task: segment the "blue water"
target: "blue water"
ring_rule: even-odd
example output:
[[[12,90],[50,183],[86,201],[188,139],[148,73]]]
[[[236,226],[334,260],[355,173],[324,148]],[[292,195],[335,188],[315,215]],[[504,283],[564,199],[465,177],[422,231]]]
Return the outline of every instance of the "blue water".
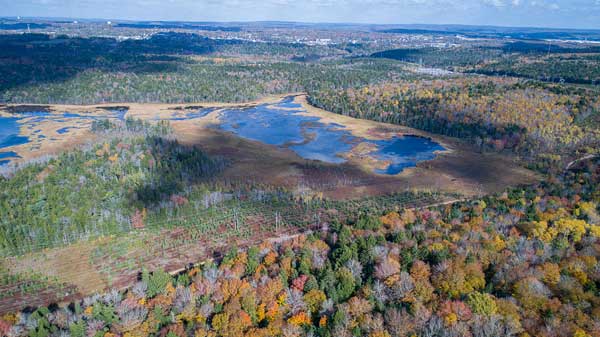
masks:
[[[377,151],[372,154],[376,159],[392,162],[386,169],[378,169],[374,172],[381,174],[395,175],[401,172],[406,168],[415,167],[417,163],[423,161],[435,159],[435,151],[441,151],[445,150],[442,146],[429,139],[415,136],[406,136],[402,137],[395,137],[389,140],[373,141],[380,146]]]
[[[28,137],[19,136],[20,132],[20,125],[18,122],[19,118],[9,117],[0,117],[0,149],[6,147],[24,144],[28,142]]]
[[[71,128],[72,127],[63,127],[65,128],[58,129],[56,132],[59,134],[63,134],[68,133]]]
[[[14,152],[10,151],[8,152],[0,152],[0,159],[2,159],[12,157],[20,157]]]
[[[379,174],[395,175],[401,172],[406,168],[415,166],[419,161],[435,159],[435,151],[445,150],[442,146],[427,138],[412,136],[396,137],[385,140],[370,140],[354,136],[342,125],[334,123],[322,123],[319,117],[301,115],[301,105],[293,102],[293,98],[288,98],[277,104],[265,104],[250,108],[240,109],[227,109],[222,111],[220,117],[221,123],[220,128],[231,132],[244,138],[258,141],[272,145],[289,148],[298,154],[302,158],[338,164],[346,162],[342,154],[349,152],[357,143],[364,142],[376,145],[376,149],[370,155],[379,160],[389,162],[388,168],[374,170]]]
[[[10,163],[10,158],[18,157],[16,153],[12,152],[2,152],[1,149],[7,147],[24,144],[30,140],[26,137],[19,135],[20,131],[20,125],[18,122],[19,118],[7,117],[0,117],[0,166]]]
[[[297,145],[292,145],[289,148],[295,151],[300,157],[307,159],[318,160],[330,163],[334,163],[338,164],[347,161],[339,155],[341,154],[350,151],[355,144],[359,139],[351,135],[350,131],[340,130],[336,127],[329,125],[320,123],[305,129],[305,133],[310,135],[310,141]]]
[[[266,105],[261,105],[253,108],[224,110],[221,119],[222,123],[221,128],[227,131],[230,131],[244,138],[257,140],[267,144],[281,146],[286,144],[303,143],[304,139],[302,124],[308,122],[316,122],[320,118],[302,116],[297,114],[301,110],[287,110],[273,109]]]
[[[7,158],[16,158],[20,157],[17,154],[17,153],[11,151],[9,152],[0,152],[0,166],[2,166],[9,163],[11,161],[8,159],[4,159]]]

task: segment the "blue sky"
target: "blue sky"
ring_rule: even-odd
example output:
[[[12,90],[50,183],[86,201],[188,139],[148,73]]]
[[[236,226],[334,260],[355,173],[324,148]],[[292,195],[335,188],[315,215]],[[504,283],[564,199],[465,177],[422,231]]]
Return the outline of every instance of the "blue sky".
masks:
[[[486,25],[591,28],[600,28],[600,0],[304,0],[142,0],[0,0],[1,16],[29,16],[156,20],[219,21],[245,21],[272,20],[314,22],[398,23],[429,23],[438,24],[445,23]]]

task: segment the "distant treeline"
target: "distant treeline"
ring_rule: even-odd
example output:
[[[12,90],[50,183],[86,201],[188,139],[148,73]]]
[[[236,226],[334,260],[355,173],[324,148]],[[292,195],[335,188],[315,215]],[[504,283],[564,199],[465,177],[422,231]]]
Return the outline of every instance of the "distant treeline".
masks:
[[[404,72],[403,65],[387,60],[349,58],[343,61],[331,61],[332,57],[364,53],[362,45],[316,46],[286,43],[260,43],[206,38],[197,34],[168,32],[155,34],[148,39],[119,41],[111,38],[95,37],[89,38],[53,37],[42,34],[17,34],[0,36],[0,101],[18,103],[71,103],[75,104],[113,102],[191,102],[214,101],[237,102],[255,99],[264,95],[317,90],[321,88],[342,88],[372,83],[398,76]]]
[[[407,34],[423,34],[444,35],[454,35],[461,34],[455,31],[436,30],[422,29],[387,29],[389,30],[384,30],[380,32],[386,33]]]
[[[471,47],[395,49],[372,53],[370,57],[391,59],[406,62],[417,63],[424,66],[446,68],[456,71],[477,73],[481,74],[520,77],[549,82],[562,82],[578,84],[590,84],[594,85],[600,82],[600,70],[598,53],[600,53],[600,46],[566,46],[548,42],[535,42],[517,41],[508,43],[495,47]]]
[[[551,42],[533,42],[518,41],[514,42],[505,43],[500,49],[504,52],[509,53],[513,52],[522,53],[530,53],[534,54],[539,53],[600,53],[600,46],[569,47],[564,47]]]
[[[213,51],[216,45],[235,43],[231,41],[209,39],[195,34],[166,32],[155,34],[149,38],[139,40],[131,39],[120,42],[115,39],[102,37],[82,38],[63,35],[54,37],[44,34],[29,34],[7,35],[0,36],[0,58],[16,57],[47,58],[52,57],[59,58],[67,54],[84,58],[121,54],[125,53],[130,54],[156,53],[185,54],[199,54]],[[79,60],[70,59],[71,62]]]
[[[396,81],[355,89],[314,91],[308,99],[312,104],[323,109],[351,117],[407,126],[435,133],[469,140],[483,150],[501,151],[510,150],[534,161],[545,155],[561,155],[567,159],[575,153],[597,153],[600,146],[600,133],[594,117],[600,110],[600,103],[595,90],[545,84],[508,78],[464,77],[447,79],[407,81]]]
[[[501,51],[489,48],[475,47],[465,48],[463,47],[442,49],[438,48],[429,47],[427,48],[410,48],[387,50],[371,54],[371,57],[392,59],[406,62],[417,63],[429,66],[441,67],[464,66],[478,64],[490,59],[494,59],[500,56]]]
[[[530,54],[557,54],[566,53],[585,54],[600,53],[600,46],[570,47],[564,47],[555,43],[543,42],[533,42],[517,41],[503,44],[502,46],[496,47],[465,47],[449,48],[443,49],[430,47],[426,48],[410,48],[396,49],[377,52],[372,54],[371,57],[393,59],[402,61],[419,63],[420,62],[435,66],[444,66],[448,65],[461,66],[472,64],[477,64],[490,59],[499,57],[505,54],[513,53]]]
[[[419,34],[442,35],[460,35],[472,38],[497,38],[501,39],[505,38],[531,40],[547,40],[551,39],[560,40],[600,40],[600,30],[571,30],[538,29],[518,28],[493,27],[457,26],[440,26],[436,29],[435,26],[423,28],[398,28],[382,30],[379,32],[398,34]]]
[[[120,28],[127,28],[150,29],[182,29],[193,30],[214,31],[218,31],[237,32],[241,31],[241,27],[229,27],[206,25],[201,25],[190,23],[150,23],[143,22],[145,23],[120,23],[113,26]]]
[[[234,41],[217,40],[206,38],[196,34],[174,33],[158,33],[147,39],[118,41],[114,39],[98,37],[90,38],[73,38],[66,36],[53,37],[43,34],[0,35],[0,90],[4,90],[28,83],[34,83],[65,80],[87,69],[99,69],[113,72],[118,71],[141,73],[171,71],[177,66],[169,61],[174,61],[172,55],[206,54],[213,52],[221,45],[238,43]]]
[[[34,29],[41,29],[46,28],[52,26],[48,24],[28,23],[0,23],[0,30],[13,30]]]

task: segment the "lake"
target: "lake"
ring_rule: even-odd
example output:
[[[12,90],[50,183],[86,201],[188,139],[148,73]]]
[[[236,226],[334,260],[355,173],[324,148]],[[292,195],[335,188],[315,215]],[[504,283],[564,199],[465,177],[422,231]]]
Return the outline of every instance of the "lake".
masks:
[[[343,154],[349,153],[358,143],[367,143],[374,149],[369,155],[378,160],[389,163],[385,169],[376,169],[374,173],[389,175],[395,175],[407,168],[416,166],[418,162],[434,159],[437,151],[445,150],[441,145],[429,139],[416,136],[397,136],[390,139],[380,140],[373,140],[355,136],[342,125],[333,123],[323,123],[319,117],[304,115],[305,111],[300,104],[294,103],[292,99],[288,98],[278,103],[259,105],[251,108],[235,109],[226,109],[219,112],[220,128],[233,133],[241,137],[292,150],[303,158],[337,164],[343,163],[347,161]]]

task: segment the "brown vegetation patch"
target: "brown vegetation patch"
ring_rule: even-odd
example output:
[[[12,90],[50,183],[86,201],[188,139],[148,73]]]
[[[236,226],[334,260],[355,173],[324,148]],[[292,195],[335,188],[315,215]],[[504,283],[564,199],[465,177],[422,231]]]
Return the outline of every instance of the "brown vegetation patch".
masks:
[[[107,110],[128,110],[129,108],[129,106],[100,106],[96,108],[98,109]]]
[[[52,286],[34,292],[12,296],[0,298],[0,314],[11,313],[17,312],[28,307],[34,308],[48,305],[54,303],[75,301],[81,298],[82,294],[78,292],[76,286],[68,285],[63,287]],[[0,292],[6,293],[13,291],[19,292],[19,285],[13,285],[10,287],[4,287],[0,289]]]
[[[47,105],[5,105],[7,106],[2,106],[2,109],[9,113],[14,113],[14,114],[30,112],[34,111],[37,112],[51,112],[52,110],[51,106]]]

